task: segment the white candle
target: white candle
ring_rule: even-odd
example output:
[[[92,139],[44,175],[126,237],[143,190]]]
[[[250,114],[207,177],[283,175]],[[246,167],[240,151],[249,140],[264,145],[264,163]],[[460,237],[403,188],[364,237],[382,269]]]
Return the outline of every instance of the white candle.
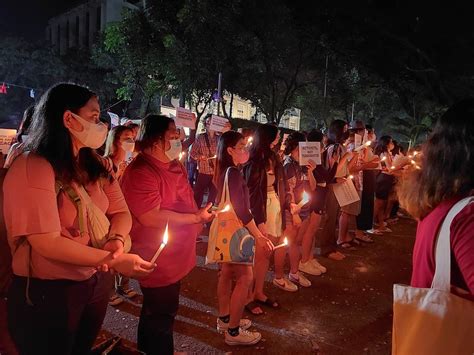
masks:
[[[215,159],[218,157],[215,155],[206,159],[209,160]]]
[[[156,260],[163,250],[166,245],[168,241],[168,223],[167,223],[163,237],[162,243],[161,244],[159,248],[153,257],[150,262],[154,264]]]
[[[298,208],[300,208],[307,204],[308,203],[310,199],[309,195],[305,190],[303,193],[302,200],[297,204]]]
[[[216,212],[218,213],[222,213],[230,211],[230,205],[228,204],[224,206],[224,208]]]
[[[286,237],[285,236],[284,241],[283,243],[279,245],[274,247],[274,250],[284,247],[286,247],[288,245],[288,241]]]

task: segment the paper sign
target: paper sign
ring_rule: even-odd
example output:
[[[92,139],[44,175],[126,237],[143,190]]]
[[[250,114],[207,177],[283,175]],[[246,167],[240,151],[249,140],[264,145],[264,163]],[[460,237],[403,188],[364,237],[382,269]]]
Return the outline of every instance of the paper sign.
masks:
[[[210,126],[210,130],[217,132],[223,132],[226,130],[226,126],[227,126],[229,122],[226,118],[215,115],[212,115],[211,117]]]
[[[313,160],[316,165],[321,165],[320,142],[299,142],[299,162],[300,166],[305,166],[309,164],[309,160]]]
[[[12,143],[13,138],[16,136],[17,132],[15,129],[0,129],[0,149],[3,154],[7,154],[9,150]]]
[[[362,144],[365,144],[368,140],[368,133],[367,128],[365,131],[364,129],[363,141],[362,139]]]
[[[361,146],[362,142],[362,136],[358,134],[355,134],[354,137],[354,147],[356,148],[360,146]]]
[[[359,196],[351,179],[346,179],[346,181],[342,183],[338,183],[333,185],[333,190],[336,198],[340,206],[342,207],[358,201],[360,200]]]
[[[196,116],[195,115],[192,111],[184,108],[178,107],[176,109],[176,116],[174,120],[177,127],[186,127],[190,128],[195,129]]]
[[[120,119],[118,115],[112,112],[107,112],[111,119],[111,127],[119,126],[120,124]]]

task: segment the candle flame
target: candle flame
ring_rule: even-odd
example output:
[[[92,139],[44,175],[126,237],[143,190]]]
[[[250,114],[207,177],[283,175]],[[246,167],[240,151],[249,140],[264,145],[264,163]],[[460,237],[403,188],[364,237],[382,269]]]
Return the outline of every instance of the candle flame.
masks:
[[[416,151],[414,151],[413,154],[413,156],[415,156],[420,153]]]
[[[286,236],[284,239],[283,245],[284,244],[286,247],[288,244],[288,240]]]
[[[349,175],[348,178],[352,180],[353,178],[354,180],[354,176],[353,175]]]
[[[411,164],[416,165],[416,162],[413,160],[411,160]]]
[[[408,158],[411,159],[414,157],[412,155],[408,155]]]
[[[308,203],[310,199],[310,198],[309,194],[305,191],[304,191],[302,196],[302,200],[304,204]]]
[[[219,211],[219,213],[226,212],[230,211],[230,205],[228,204],[226,205],[225,205],[223,209]]]
[[[391,168],[393,171],[396,167],[395,166],[391,166]]]
[[[418,170],[421,170],[421,167],[417,165],[414,167]]]
[[[249,144],[247,145],[252,144],[253,140],[253,136],[249,136],[247,139],[247,144]]]
[[[168,224],[167,222],[165,229],[165,231],[163,237],[162,244],[166,245],[168,241]]]
[[[186,154],[185,152],[181,152],[180,154],[179,152],[179,160],[182,160],[183,156],[184,158]]]
[[[386,158],[385,155],[381,160],[383,163],[386,159]]]
[[[364,144],[368,147],[373,143],[370,141],[368,141]]]

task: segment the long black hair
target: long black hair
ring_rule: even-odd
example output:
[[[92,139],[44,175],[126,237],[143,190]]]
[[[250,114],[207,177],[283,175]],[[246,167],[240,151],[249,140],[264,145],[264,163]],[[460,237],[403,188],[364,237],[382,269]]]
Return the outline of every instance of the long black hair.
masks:
[[[391,136],[385,135],[386,136],[382,136],[377,142],[377,144],[374,150],[375,155],[379,155],[383,153],[389,153],[388,150],[388,145],[393,141]]]
[[[289,155],[298,147],[300,142],[305,142],[306,138],[304,134],[300,132],[291,132],[287,137],[286,141],[284,142],[285,146],[285,150],[284,153],[285,155]]]
[[[270,164],[273,166],[275,165],[277,160],[277,156],[271,148],[271,144],[276,138],[278,134],[278,127],[268,124],[259,125],[254,133],[254,137],[250,153],[250,160],[261,161],[268,168]]]
[[[437,122],[427,141],[423,146],[421,158],[421,169],[414,169],[406,175],[405,179],[401,179],[401,185],[398,192],[402,206],[415,217],[422,218],[443,201],[457,196],[462,197],[473,193],[474,189],[474,98],[469,98],[451,106]]]
[[[79,152],[78,160],[74,157],[72,142],[69,130],[64,125],[63,118],[64,112],[68,110],[77,114],[80,109],[86,105],[89,100],[97,95],[85,87],[70,83],[60,83],[51,87],[45,92],[36,106],[31,127],[29,131],[29,138],[25,145],[25,150],[34,152],[47,160],[52,166],[58,179],[66,183],[74,181],[81,184],[85,184],[96,181],[100,178],[110,176],[98,155],[91,148],[82,148]]]
[[[221,176],[229,167],[235,166],[233,160],[232,156],[228,153],[227,148],[231,147],[235,147],[242,138],[243,140],[243,136],[241,133],[234,131],[227,131],[220,136],[217,146],[216,159],[216,167],[214,173],[213,181],[216,187],[218,186]]]
[[[19,126],[19,128],[17,134],[17,141],[21,143],[24,143],[22,137],[24,135],[28,135],[28,132],[31,125],[35,108],[35,106],[31,104],[24,112],[22,120]]]
[[[331,122],[331,123],[328,130],[328,143],[331,144],[342,144],[349,136],[349,132],[345,129],[348,123],[342,120],[335,120]]]

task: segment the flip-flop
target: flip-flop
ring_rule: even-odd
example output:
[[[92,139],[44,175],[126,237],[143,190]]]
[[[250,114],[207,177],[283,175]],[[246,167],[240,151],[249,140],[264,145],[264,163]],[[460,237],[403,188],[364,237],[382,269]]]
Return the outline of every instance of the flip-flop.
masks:
[[[259,316],[264,314],[263,310],[262,309],[262,313],[255,313],[255,311],[258,307],[259,308],[261,309],[259,305],[254,301],[252,301],[245,305],[245,309],[253,315]]]
[[[349,250],[357,250],[351,242],[353,241],[350,241],[348,242],[337,243],[337,247],[342,249]]]
[[[271,299],[272,298],[266,297],[268,298],[264,301],[257,299],[254,301],[257,303],[260,305],[261,305],[274,309],[278,309],[280,308],[280,304],[275,300]],[[275,305],[276,303],[276,307]]]
[[[370,237],[369,236],[364,234],[364,235],[356,237],[354,238],[357,240],[364,243],[374,243],[374,240]]]

